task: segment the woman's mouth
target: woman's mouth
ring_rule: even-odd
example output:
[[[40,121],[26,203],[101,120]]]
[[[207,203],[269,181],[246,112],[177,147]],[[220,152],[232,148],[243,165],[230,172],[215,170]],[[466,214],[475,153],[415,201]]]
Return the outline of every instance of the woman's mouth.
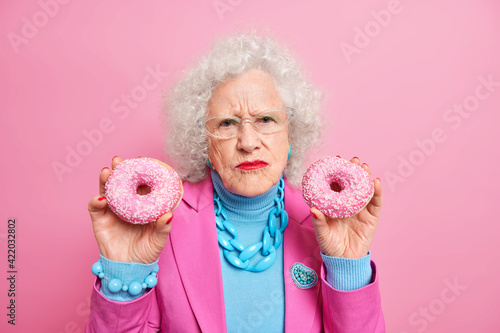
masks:
[[[254,170],[262,168],[268,166],[268,163],[265,162],[260,160],[257,160],[253,161],[247,161],[240,164],[235,167],[244,170]]]

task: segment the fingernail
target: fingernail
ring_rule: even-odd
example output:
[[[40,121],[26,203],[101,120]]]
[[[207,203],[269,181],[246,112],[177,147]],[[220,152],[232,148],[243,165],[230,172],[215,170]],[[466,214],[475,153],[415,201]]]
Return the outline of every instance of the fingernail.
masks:
[[[111,159],[114,160],[114,158],[118,157],[119,156],[115,156]]]
[[[105,168],[102,168],[101,172],[105,170],[106,169],[108,169],[108,167],[103,167]]]
[[[336,155],[336,157],[341,158],[341,156],[340,155]]]
[[[138,156],[137,158],[142,158],[142,156]]]
[[[166,225],[170,224],[173,218],[173,213],[171,217],[166,223]]]
[[[311,214],[315,217],[313,218],[317,219],[317,216],[313,213],[311,211]]]
[[[354,158],[359,159],[358,157],[354,157]]]
[[[104,200],[102,199],[107,199],[103,196],[97,199],[100,201]]]
[[[376,179],[380,180],[378,181],[381,182],[380,178],[377,177]]]
[[[368,164],[364,163],[362,164],[365,165],[368,167],[369,167]]]

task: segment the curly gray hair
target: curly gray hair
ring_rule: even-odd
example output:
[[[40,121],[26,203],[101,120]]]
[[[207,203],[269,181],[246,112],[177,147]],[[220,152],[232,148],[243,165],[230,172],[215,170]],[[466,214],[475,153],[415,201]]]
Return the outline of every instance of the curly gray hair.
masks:
[[[269,73],[273,78],[284,104],[295,109],[293,120],[289,126],[290,142],[293,148],[291,156],[284,171],[286,178],[292,186],[299,187],[302,176],[302,163],[305,152],[317,142],[320,136],[319,107],[323,95],[303,79],[301,67],[292,57],[288,50],[279,46],[270,36],[260,36],[253,32],[230,36],[216,41],[207,55],[201,58],[195,66],[185,73],[183,77],[176,83],[165,97],[166,101],[167,151],[180,175],[185,180],[198,183],[208,175],[207,161],[208,151],[208,139],[204,129],[200,128],[197,121],[207,113],[207,105],[213,91],[220,83],[240,75],[251,69],[258,69]]]

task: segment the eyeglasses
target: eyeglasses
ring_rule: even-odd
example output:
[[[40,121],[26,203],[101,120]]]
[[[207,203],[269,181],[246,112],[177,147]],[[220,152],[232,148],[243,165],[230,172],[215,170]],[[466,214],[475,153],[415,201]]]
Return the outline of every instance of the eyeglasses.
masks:
[[[249,118],[242,119],[234,115],[215,115],[201,118],[198,122],[199,127],[204,127],[210,136],[221,139],[228,139],[236,137],[241,129],[244,123],[249,122],[257,132],[263,134],[273,134],[285,128],[290,122],[293,116],[294,109],[289,107],[282,107],[280,108],[276,108],[257,111],[256,114]]]

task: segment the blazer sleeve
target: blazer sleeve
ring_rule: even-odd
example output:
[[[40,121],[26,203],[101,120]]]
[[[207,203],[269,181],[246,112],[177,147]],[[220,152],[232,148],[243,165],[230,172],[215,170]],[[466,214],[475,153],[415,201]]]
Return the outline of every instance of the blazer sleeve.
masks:
[[[371,260],[371,265],[373,274],[371,283],[361,288],[350,291],[342,291],[334,289],[326,280],[326,271],[323,263],[321,270],[323,306],[323,324],[326,332],[347,332],[351,333],[386,332],[384,318],[382,310],[380,293],[377,273],[375,263]]]
[[[160,331],[161,318],[158,306],[156,294],[156,286],[140,297],[131,301],[114,301],[107,298],[99,292],[100,288],[100,279],[96,278],[91,296],[90,313],[85,329],[85,333],[114,332],[134,332],[147,333]]]

